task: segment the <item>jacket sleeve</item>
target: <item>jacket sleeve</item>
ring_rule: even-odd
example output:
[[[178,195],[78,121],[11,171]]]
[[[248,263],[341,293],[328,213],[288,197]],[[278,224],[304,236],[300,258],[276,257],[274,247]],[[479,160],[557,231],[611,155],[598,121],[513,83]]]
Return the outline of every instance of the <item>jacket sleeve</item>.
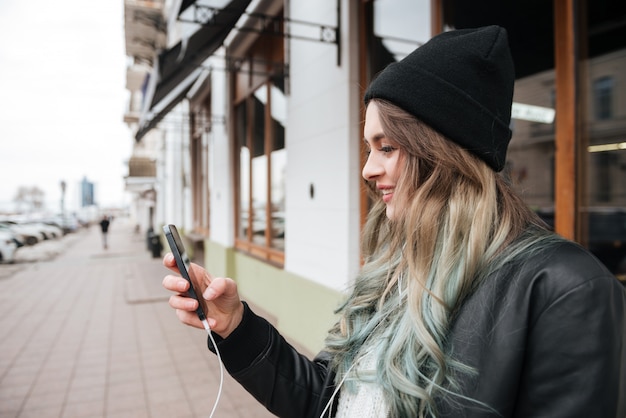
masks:
[[[289,418],[299,418],[314,417],[323,402],[324,394],[328,389],[327,380],[333,382],[328,370],[328,353],[321,352],[313,361],[301,354],[285,340],[269,322],[253,313],[244,301],[244,315],[241,324],[228,338],[223,339],[213,334],[223,362],[229,374],[271,412],[280,417]],[[209,349],[215,350],[209,338]]]
[[[531,313],[532,323],[529,330],[527,350],[525,357],[526,365],[518,401],[518,416],[624,418],[626,414],[626,329],[625,317],[626,292],[616,279],[607,273],[593,277],[562,293],[541,292],[545,299],[536,301],[538,309]]]

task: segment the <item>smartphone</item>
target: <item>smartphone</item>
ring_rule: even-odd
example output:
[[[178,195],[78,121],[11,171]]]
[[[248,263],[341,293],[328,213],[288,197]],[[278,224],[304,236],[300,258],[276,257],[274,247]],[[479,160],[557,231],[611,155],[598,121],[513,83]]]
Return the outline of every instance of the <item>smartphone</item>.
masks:
[[[201,321],[207,320],[199,301],[198,294],[195,289],[190,274],[191,271],[190,266],[190,260],[187,254],[179,234],[175,225],[170,224],[163,227],[164,232],[170,248],[175,258],[179,272],[180,272],[181,276],[189,282],[190,286],[187,292],[188,296],[194,298],[199,302],[198,307],[196,310],[197,315]]]

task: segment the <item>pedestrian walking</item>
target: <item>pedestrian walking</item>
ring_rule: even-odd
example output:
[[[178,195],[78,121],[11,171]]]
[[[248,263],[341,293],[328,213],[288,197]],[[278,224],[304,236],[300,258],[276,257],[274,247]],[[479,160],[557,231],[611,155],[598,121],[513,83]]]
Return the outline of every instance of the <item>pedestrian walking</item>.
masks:
[[[108,231],[110,224],[110,218],[106,215],[104,215],[99,223],[101,229],[102,235],[102,240],[103,248],[106,249],[108,248]]]
[[[192,274],[215,341],[208,348],[219,352],[228,372],[273,413],[280,417],[624,417],[626,413],[626,292],[617,279],[586,249],[549,231],[501,175],[511,134],[510,119],[515,76],[505,29],[495,26],[444,32],[381,72],[366,90],[364,138],[369,155],[361,173],[370,187],[374,204],[363,229],[363,266],[338,313],[339,321],[328,333],[323,351],[311,360],[299,354],[268,321],[255,314],[239,296],[235,280],[211,276],[205,269],[193,263]],[[204,327],[194,311],[199,305],[185,295],[189,284],[176,275],[166,275],[162,285],[174,293],[169,301],[183,323],[200,328]],[[175,260],[168,253],[163,264],[176,273]]]

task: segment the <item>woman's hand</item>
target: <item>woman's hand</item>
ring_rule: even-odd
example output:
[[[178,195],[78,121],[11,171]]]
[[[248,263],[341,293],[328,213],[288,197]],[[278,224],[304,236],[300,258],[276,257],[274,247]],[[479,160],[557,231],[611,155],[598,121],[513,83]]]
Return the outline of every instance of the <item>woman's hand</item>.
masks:
[[[199,298],[199,302],[206,315],[210,327],[212,331],[225,338],[239,325],[243,316],[243,307],[237,289],[237,284],[230,278],[213,278],[203,267],[191,262],[190,274]],[[199,304],[192,298],[188,297],[186,293],[189,288],[189,283],[182,277],[175,275],[167,275],[163,280],[162,284],[166,289],[176,293],[169,298],[169,305],[176,310],[177,316],[181,322],[199,328],[204,328],[195,311]],[[163,261],[164,266],[176,273],[179,273],[173,254],[169,253],[164,256]]]

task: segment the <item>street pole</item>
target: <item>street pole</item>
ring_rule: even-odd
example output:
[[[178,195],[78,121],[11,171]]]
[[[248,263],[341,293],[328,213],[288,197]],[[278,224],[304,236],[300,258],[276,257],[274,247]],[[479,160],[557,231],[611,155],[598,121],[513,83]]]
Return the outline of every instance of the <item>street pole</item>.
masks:
[[[65,216],[65,206],[64,204],[65,198],[66,182],[63,180],[62,179],[60,183],[61,191],[61,215],[63,219]]]

